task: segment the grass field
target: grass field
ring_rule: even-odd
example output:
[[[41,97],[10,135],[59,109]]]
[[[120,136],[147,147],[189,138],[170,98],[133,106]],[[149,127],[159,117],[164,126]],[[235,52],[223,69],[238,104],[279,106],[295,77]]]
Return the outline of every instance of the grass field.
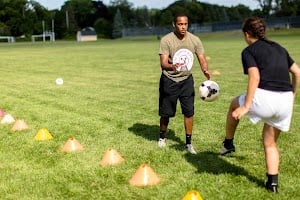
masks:
[[[280,174],[279,178],[280,186],[278,196],[264,190],[265,172],[264,155],[261,140],[261,124],[252,126],[246,117],[242,119],[235,138],[236,152],[231,158],[217,155],[224,137],[225,116],[231,99],[245,91],[247,78],[242,72],[240,57],[241,50],[246,46],[240,32],[226,32],[200,35],[206,50],[206,55],[210,57],[209,63],[210,71],[217,70],[222,74],[212,77],[220,85],[221,93],[218,101],[207,103],[197,98],[195,104],[195,113],[193,144],[199,154],[190,156],[184,149],[185,138],[182,115],[179,108],[175,118],[170,121],[168,140],[168,146],[163,149],[157,147],[159,120],[157,113],[158,95],[158,82],[160,74],[158,51],[159,41],[154,38],[128,38],[114,41],[100,40],[98,42],[84,43],[58,41],[54,43],[0,43],[0,69],[1,73],[0,96],[0,107],[16,119],[23,119],[31,129],[15,132],[11,130],[13,124],[0,124],[0,199],[20,199],[24,200],[53,199],[182,199],[187,192],[194,190],[199,191],[205,200],[228,199],[300,199],[300,176],[299,172],[300,136],[300,109],[299,94],[296,98],[293,119],[290,131],[280,136],[279,143],[281,157]],[[300,30],[270,32],[269,38],[279,42],[288,49],[292,57],[300,64]],[[161,182],[154,186],[138,187],[129,185],[129,180],[142,163],[149,165],[160,178]],[[116,149],[125,160],[121,165],[105,167],[98,164],[106,150],[111,147]],[[74,137],[85,147],[84,151],[72,153],[61,153],[60,149],[70,137]],[[47,128],[53,137],[51,141],[35,141],[34,137],[40,128]],[[193,69],[196,89],[205,78],[196,63]],[[59,77],[64,78],[64,85],[56,85],[54,80]]]

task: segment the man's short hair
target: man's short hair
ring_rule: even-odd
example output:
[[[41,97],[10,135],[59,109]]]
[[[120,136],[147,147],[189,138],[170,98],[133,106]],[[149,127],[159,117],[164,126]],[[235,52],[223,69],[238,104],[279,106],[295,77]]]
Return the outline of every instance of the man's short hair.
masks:
[[[173,22],[176,23],[177,22],[177,18],[180,17],[189,17],[185,14],[183,13],[177,13],[174,15]]]

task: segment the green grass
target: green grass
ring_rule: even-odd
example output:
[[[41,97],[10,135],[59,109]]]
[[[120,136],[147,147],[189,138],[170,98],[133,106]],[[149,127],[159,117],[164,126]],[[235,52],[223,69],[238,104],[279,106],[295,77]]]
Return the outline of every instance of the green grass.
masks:
[[[24,119],[31,129],[17,132],[11,130],[12,125],[0,124],[0,199],[160,199],[182,199],[185,194],[191,190],[198,190],[205,200],[227,199],[295,199],[300,197],[299,174],[300,132],[300,113],[299,94],[296,99],[292,126],[289,132],[280,136],[279,143],[281,158],[279,195],[269,194],[263,187],[265,179],[265,167],[263,150],[261,142],[261,124],[254,126],[244,117],[241,121],[235,139],[237,153],[229,158],[217,155],[224,136],[225,116],[231,99],[245,91],[247,78],[242,72],[240,57],[241,51],[246,45],[239,32],[200,34],[206,50],[206,55],[212,57],[209,61],[210,71],[217,70],[222,74],[212,78],[220,84],[221,94],[217,101],[209,103],[196,99],[193,143],[198,152],[198,155],[188,155],[184,149],[185,138],[182,115],[179,108],[175,118],[170,121],[168,140],[168,146],[161,150],[157,146],[159,118],[157,114],[158,94],[158,82],[160,74],[158,51],[159,42],[155,37],[139,38],[128,38],[114,41],[100,40],[98,42],[84,43],[58,41],[54,43],[30,43],[0,44],[0,69],[1,73],[0,96],[0,107],[17,119]],[[270,32],[269,38],[277,41],[284,45],[296,61],[300,61],[299,47],[300,43],[300,30]],[[161,179],[160,185],[141,187],[131,186],[128,181],[142,163],[148,164]],[[99,163],[106,150],[111,147],[115,148],[125,159],[125,163],[112,167],[102,167]],[[70,137],[74,137],[85,147],[84,151],[73,153],[61,153],[60,149]],[[53,140],[38,142],[33,139],[40,128],[47,128],[53,136]],[[197,64],[194,68],[195,88],[205,79]],[[54,80],[59,77],[64,78],[64,85],[58,87]]]

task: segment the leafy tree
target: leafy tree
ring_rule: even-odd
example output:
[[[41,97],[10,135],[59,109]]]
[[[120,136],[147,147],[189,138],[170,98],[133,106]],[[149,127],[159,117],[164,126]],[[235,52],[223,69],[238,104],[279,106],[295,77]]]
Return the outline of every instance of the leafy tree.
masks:
[[[299,16],[300,14],[300,0],[296,0],[294,2],[294,6],[296,7],[297,13],[296,11],[296,16]]]
[[[206,11],[204,15],[204,22],[212,22],[219,21],[220,18],[219,13],[219,6],[215,5],[214,5],[203,3],[202,6],[203,4],[203,9]]]
[[[113,24],[112,37],[113,38],[117,38],[122,37],[122,30],[124,26],[123,23],[121,13],[119,9],[118,9],[115,15]]]
[[[115,16],[113,17],[113,21],[118,11],[118,9],[121,14],[122,12],[123,26],[125,27],[129,27],[132,23],[132,19],[136,18],[135,17],[133,9],[133,4],[128,2],[127,0],[112,0],[109,7],[108,6],[111,16]]]
[[[268,17],[270,14],[272,10],[272,6],[273,0],[257,0],[257,1],[259,4],[262,10],[263,15],[266,17]]]
[[[10,31],[9,28],[5,23],[1,22],[0,23],[0,35],[10,35]]]
[[[110,20],[110,16],[109,11],[106,5],[104,5],[102,1],[92,1],[93,6],[95,10],[92,21],[95,22],[97,19],[102,18],[108,20]]]
[[[160,25],[165,25],[169,24],[172,17],[176,12],[182,12],[188,15],[190,23],[195,23],[216,22],[225,22],[238,20],[242,20],[246,17],[250,16],[252,12],[249,8],[241,4],[237,6],[228,8],[228,7],[216,5],[213,5],[192,0],[180,0],[175,2],[166,8],[161,11],[160,16]]]
[[[165,9],[162,10],[159,24],[163,26],[164,25],[168,25],[173,21],[173,17],[176,13],[180,12],[185,13],[188,17],[189,15],[189,23],[202,23],[205,17],[205,14],[201,3],[198,2],[193,0],[192,1],[188,0],[178,0],[180,1],[175,1],[174,3],[170,5]]]
[[[135,18],[136,26],[139,27],[150,27],[152,26],[150,17],[150,13],[148,9],[146,8],[148,7],[143,7],[141,8],[137,8],[135,11]]]
[[[63,5],[61,10],[60,13],[60,19],[62,19],[62,21],[60,21],[60,25],[58,25],[62,28],[63,32],[63,37],[67,37],[75,35],[80,28],[78,27],[77,22],[75,17],[75,13],[73,9],[72,5],[68,4],[64,4],[66,5]]]
[[[161,15],[161,11],[157,9],[152,9],[149,11],[150,17],[150,18],[152,26],[156,27],[157,25],[158,27],[159,21],[159,16]]]
[[[99,37],[110,38],[111,38],[112,29],[111,16],[110,16],[108,8],[104,5],[102,1],[92,1],[95,12],[92,21],[94,22],[93,25]]]
[[[112,27],[110,22],[103,18],[98,18],[94,24],[94,27],[96,31],[98,36],[100,37],[107,38],[111,38]]]
[[[30,35],[34,33],[42,33],[42,21],[48,21],[50,17],[49,12],[45,8],[35,1],[19,0],[0,0],[0,13],[1,31],[4,34],[13,36]]]
[[[278,8],[275,13],[275,16],[279,17],[286,16],[295,16],[299,15],[300,11],[300,0],[280,0],[282,1],[277,1],[278,7],[276,8]]]
[[[44,7],[37,2],[32,0],[30,1],[28,1],[27,6],[26,18],[25,23],[21,26],[24,31],[30,34],[41,34],[44,32],[42,31],[47,31],[51,30],[51,13]],[[27,25],[28,21],[29,22],[35,27],[30,31],[31,30],[26,27],[31,27]],[[43,26],[43,21],[45,26],[44,28]],[[42,29],[45,28],[45,30]]]
[[[25,18],[24,15],[24,9],[26,4],[26,0],[16,0],[14,1],[1,1],[0,8],[1,11],[0,16],[1,22],[5,24],[6,30],[5,32],[9,35],[13,36],[17,36],[22,35],[23,32],[20,27],[23,23]]]
[[[283,16],[295,16],[299,15],[300,9],[299,2],[300,0],[257,0],[262,10],[263,14],[265,17],[274,16],[280,17]]]
[[[67,32],[66,23],[66,12],[65,12],[62,10],[57,10],[59,11],[55,11],[54,14],[55,30],[56,38],[61,39],[64,37],[66,30]]]
[[[173,14],[171,10],[167,10],[167,9],[163,11],[162,12],[160,16],[158,25],[163,26],[171,25],[171,24],[173,20]]]
[[[106,38],[111,36],[111,25],[108,29],[104,27],[99,27],[100,25],[105,23],[100,23],[101,21],[104,22],[112,23],[108,9],[103,3],[102,1],[80,0],[69,0],[62,6],[61,10],[56,12],[55,15],[56,26],[55,30],[58,38],[62,38],[69,35],[69,36],[73,35],[74,36],[78,30],[87,27],[93,27],[97,30],[105,29],[106,31],[100,33],[100,35],[105,32]],[[99,18],[100,22],[97,23],[97,29],[94,27]],[[107,30],[110,30],[110,34],[107,34]]]
[[[227,9],[227,14],[229,19],[234,21],[235,20],[240,20],[242,18],[239,10],[235,7],[232,7]]]
[[[232,7],[225,9],[227,10],[227,14],[229,18],[230,21],[235,21],[243,19],[248,16],[249,16],[250,10],[249,8],[243,5],[240,4],[234,7]]]
[[[183,1],[182,7],[183,6],[184,6],[186,14],[189,16],[189,20],[193,23],[200,23],[204,22],[204,17],[205,13],[202,4],[196,1]],[[196,13],[198,14],[195,14]]]
[[[228,17],[226,9],[223,7],[221,10],[220,15],[222,20],[220,21],[225,22],[229,22],[229,17]]]
[[[87,27],[93,26],[94,23],[93,18],[94,14],[95,16],[95,11],[96,11],[91,0],[68,0],[65,5],[73,12],[75,20],[80,29]]]

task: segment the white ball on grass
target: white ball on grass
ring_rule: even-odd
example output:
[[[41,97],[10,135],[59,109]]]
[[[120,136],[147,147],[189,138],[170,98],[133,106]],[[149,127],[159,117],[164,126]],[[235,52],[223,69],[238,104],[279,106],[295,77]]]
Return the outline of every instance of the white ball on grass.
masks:
[[[64,83],[63,79],[61,78],[57,78],[55,82],[56,82],[57,85],[63,85]]]

